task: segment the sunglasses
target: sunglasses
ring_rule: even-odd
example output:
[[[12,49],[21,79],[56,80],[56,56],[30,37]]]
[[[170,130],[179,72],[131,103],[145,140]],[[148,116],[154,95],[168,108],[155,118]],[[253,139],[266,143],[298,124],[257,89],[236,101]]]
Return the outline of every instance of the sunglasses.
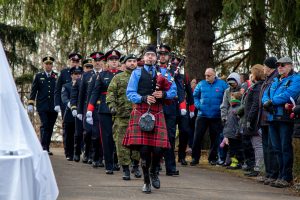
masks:
[[[205,77],[211,77],[213,75],[205,75]]]
[[[277,67],[284,67],[290,64],[288,63],[279,63],[278,62]]]

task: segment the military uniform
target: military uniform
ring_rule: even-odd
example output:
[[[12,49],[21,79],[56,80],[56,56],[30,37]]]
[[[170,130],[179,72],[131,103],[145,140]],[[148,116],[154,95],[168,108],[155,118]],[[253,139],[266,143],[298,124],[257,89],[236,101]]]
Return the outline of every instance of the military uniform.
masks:
[[[138,163],[140,158],[138,151],[132,151],[132,156],[130,150],[122,145],[123,138],[124,138],[130,117],[130,115],[132,108],[132,103],[127,99],[126,92],[128,82],[132,71],[127,69],[126,71],[115,76],[110,83],[108,88],[107,93],[106,101],[109,108],[113,110],[114,116],[114,123],[113,127],[114,133],[113,135],[116,146],[117,153],[119,164],[122,165],[123,169],[129,171],[129,167],[128,167],[131,162],[132,157],[134,163]],[[129,180],[130,178],[130,172],[129,174]]]
[[[73,160],[74,150],[74,144],[75,124],[75,119],[72,114],[71,107],[67,105],[69,104],[70,106],[71,96],[72,86],[73,82],[68,82],[70,83],[67,83],[62,86],[61,97],[62,103],[66,109],[64,113],[63,114],[63,138],[65,154],[67,160],[71,161]]]
[[[63,104],[61,100],[61,94],[62,86],[66,83],[67,83],[71,82],[70,69],[72,69],[68,67],[62,70],[61,71],[56,83],[55,89],[54,100],[54,105],[56,106],[60,106],[61,112],[63,117],[64,109],[65,111],[65,107]],[[80,54],[76,53],[73,53],[69,54],[69,59],[78,60],[80,60],[82,56]]]
[[[49,148],[54,125],[56,121],[57,114],[54,110],[54,93],[55,83],[57,78],[57,74],[52,71],[49,75],[45,71],[36,74],[33,81],[29,101],[29,105],[34,105],[36,100],[36,108],[40,118],[41,123],[40,130],[41,143],[44,150],[47,150],[49,153]]]
[[[89,101],[88,110],[94,113],[95,107],[99,101],[99,103],[97,111],[98,115],[100,124],[100,134],[98,133],[92,135],[92,139],[99,141],[99,136],[101,136],[103,146],[103,150],[105,162],[106,174],[112,174],[113,170],[116,165],[116,160],[114,156],[114,152],[115,146],[112,135],[112,125],[113,125],[111,113],[106,103],[106,99],[107,89],[111,81],[114,76],[122,71],[114,69],[112,70],[104,71],[99,74],[96,79],[95,85],[93,89],[91,97]],[[120,53],[115,50],[111,50],[104,55],[108,59],[114,56],[118,58],[120,57]]]

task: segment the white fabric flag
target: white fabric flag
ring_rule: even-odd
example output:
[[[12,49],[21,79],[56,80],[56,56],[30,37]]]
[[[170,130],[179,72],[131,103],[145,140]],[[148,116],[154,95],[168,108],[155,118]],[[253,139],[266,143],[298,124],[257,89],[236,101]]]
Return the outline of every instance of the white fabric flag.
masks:
[[[58,189],[49,157],[47,152],[43,151],[34,129],[24,108],[20,100],[16,87],[1,41],[0,42],[0,124],[0,199],[11,200],[21,199],[28,200],[51,200],[57,199],[58,195]],[[33,191],[23,191],[23,195],[19,189],[23,187],[31,189]],[[27,178],[25,173],[29,174]],[[31,183],[33,187],[29,186]],[[17,162],[22,164],[16,164]]]

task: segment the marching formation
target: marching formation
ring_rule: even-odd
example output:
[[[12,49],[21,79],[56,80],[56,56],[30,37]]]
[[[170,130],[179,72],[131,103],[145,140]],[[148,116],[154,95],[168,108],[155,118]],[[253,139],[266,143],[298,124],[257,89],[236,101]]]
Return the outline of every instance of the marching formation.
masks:
[[[62,70],[58,76],[52,69],[55,59],[51,57],[42,58],[44,71],[37,74],[33,81],[28,108],[28,112],[33,112],[35,103],[41,122],[41,146],[52,155],[49,147],[54,125],[59,112],[61,112],[63,123],[63,138],[66,160],[89,164],[94,168],[104,167],[107,175],[113,175],[115,171],[123,170],[122,180],[131,180],[131,173],[136,178],[141,178],[143,173],[144,183],[142,189],[143,193],[151,193],[151,187],[160,188],[159,174],[162,168],[161,161],[165,161],[165,171],[167,176],[179,176],[176,164],[187,165],[186,152],[191,150],[192,156],[191,167],[199,164],[204,134],[209,130],[210,146],[208,160],[211,165],[221,165],[231,170],[244,168],[246,176],[260,176],[260,182],[276,187],[288,187],[293,183],[293,156],[292,137],[294,132],[299,136],[298,119],[300,99],[299,75],[293,71],[292,59],[285,57],[278,59],[271,57],[266,59],[263,65],[258,64],[251,67],[250,79],[246,78],[246,74],[231,73],[226,80],[219,79],[214,68],[206,68],[205,79],[200,81],[190,80],[183,69],[184,59],[172,54],[169,46],[158,42],[158,46],[148,45],[139,59],[135,54],[122,55],[116,48],[104,53],[94,52],[84,60],[79,53],[71,53],[68,58],[70,66]],[[177,126],[179,135],[178,158],[176,163],[175,146]]]

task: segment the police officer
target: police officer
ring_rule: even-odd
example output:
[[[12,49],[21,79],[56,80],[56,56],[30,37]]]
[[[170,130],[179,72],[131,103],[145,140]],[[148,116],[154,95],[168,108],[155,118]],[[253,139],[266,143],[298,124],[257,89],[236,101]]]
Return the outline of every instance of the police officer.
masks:
[[[132,107],[132,103],[127,99],[126,92],[127,86],[130,76],[132,72],[137,66],[137,58],[134,54],[129,54],[124,58],[123,62],[125,63],[126,69],[123,73],[118,74],[113,78],[108,87],[106,101],[109,108],[111,112],[114,117],[114,123],[113,127],[114,133],[114,139],[116,146],[117,153],[119,164],[121,164],[123,169],[123,180],[130,180],[130,174],[129,165],[131,162],[131,156],[135,165],[134,165],[132,170],[135,175],[135,177],[140,178],[141,174],[138,168],[138,164],[140,159],[138,151],[131,151],[123,146],[122,143],[128,124]]]
[[[101,135],[103,146],[103,150],[105,162],[106,174],[113,174],[113,169],[117,166],[114,159],[114,146],[115,146],[112,135],[112,116],[110,111],[106,103],[106,99],[107,89],[111,81],[114,76],[122,71],[118,70],[117,68],[119,65],[119,60],[121,53],[116,50],[111,50],[105,53],[105,57],[107,61],[108,66],[108,70],[100,73],[97,77],[95,85],[92,92],[91,98],[90,98],[86,115],[86,121],[91,124],[93,124],[93,118],[92,118],[97,102],[99,102],[98,110],[100,126],[100,133],[93,134],[92,139],[95,141],[99,140],[99,136]],[[114,169],[118,169],[118,167]]]
[[[62,70],[61,71],[56,84],[55,89],[54,102],[55,108],[54,108],[56,112],[60,112],[64,113],[65,108],[61,101],[61,92],[62,86],[66,83],[71,82],[71,80],[70,69],[76,66],[80,66],[80,61],[82,57],[80,54],[76,53],[70,53],[68,57],[69,59],[70,67],[68,67]]]
[[[61,93],[61,99],[63,104],[66,109],[65,108],[65,113],[63,113],[63,128],[64,132],[63,133],[64,143],[65,155],[68,161],[73,161],[74,151],[74,145],[75,125],[75,120],[76,116],[74,112],[74,109],[73,111],[71,110],[72,106],[71,104],[72,92],[72,85],[76,85],[76,80],[80,79],[81,75],[83,71],[82,67],[74,67],[70,69],[71,79],[72,77],[72,82],[67,83],[63,85]],[[74,114],[75,116],[72,115]]]
[[[172,99],[172,103],[169,105],[164,105],[163,107],[168,133],[168,137],[171,147],[171,148],[166,150],[164,154],[165,159],[166,175],[170,175],[171,176],[175,175],[179,175],[179,171],[176,169],[175,152],[174,153],[175,149],[176,127],[176,101]],[[168,45],[162,44],[161,44],[159,49],[160,67],[161,68],[167,69],[168,67],[168,63],[170,59],[170,55],[171,49]]]
[[[57,113],[54,109],[54,93],[55,83],[57,78],[57,74],[52,70],[55,59],[49,56],[42,59],[44,71],[36,74],[34,79],[32,85],[29,101],[28,111],[33,113],[34,109],[33,107],[36,99],[36,108],[40,118],[41,123],[40,130],[41,143],[44,150],[48,151],[48,155],[53,155],[49,148],[54,125],[57,117]]]

